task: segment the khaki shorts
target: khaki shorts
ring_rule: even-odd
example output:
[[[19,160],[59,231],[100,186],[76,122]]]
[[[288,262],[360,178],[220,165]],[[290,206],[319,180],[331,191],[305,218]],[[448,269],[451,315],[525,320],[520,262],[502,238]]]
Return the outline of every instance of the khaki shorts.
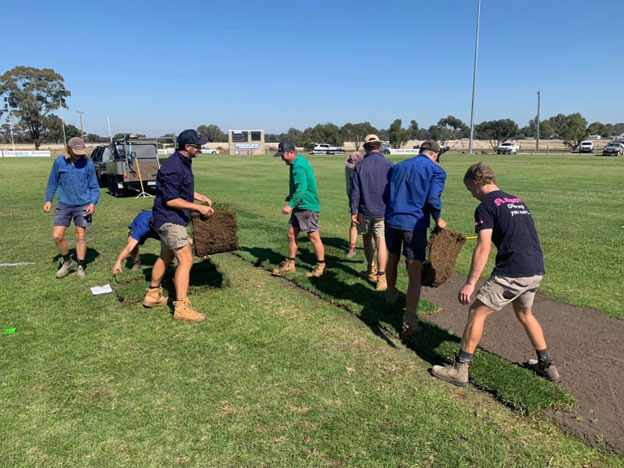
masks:
[[[163,223],[157,230],[160,237],[161,245],[171,250],[179,250],[189,243],[188,235],[185,226],[172,223]]]
[[[358,217],[359,224],[357,225],[358,235],[372,235],[376,238],[385,238],[385,233],[384,218],[374,218],[359,214]]]
[[[476,298],[494,311],[499,311],[507,304],[512,303],[522,308],[530,308],[534,301],[535,295],[544,275],[538,275],[527,277],[507,277],[492,275],[481,287],[477,293]]]

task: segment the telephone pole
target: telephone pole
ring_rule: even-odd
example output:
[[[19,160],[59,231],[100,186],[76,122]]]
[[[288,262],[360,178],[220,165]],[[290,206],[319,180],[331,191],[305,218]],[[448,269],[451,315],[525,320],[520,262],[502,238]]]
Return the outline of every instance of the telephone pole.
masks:
[[[474,120],[474,112],[475,98],[476,86],[477,72],[478,50],[479,37],[480,19],[481,0],[478,0],[477,25],[476,31],[474,64],[473,77],[472,100],[470,126],[469,155],[473,153]]]
[[[538,88],[537,95],[537,106],[536,127],[536,152],[539,152],[540,132],[540,109],[541,93],[539,89]]]
[[[84,141],[83,121],[83,117],[82,117],[84,113],[83,111],[75,111],[80,114],[80,125],[81,137],[83,140]]]

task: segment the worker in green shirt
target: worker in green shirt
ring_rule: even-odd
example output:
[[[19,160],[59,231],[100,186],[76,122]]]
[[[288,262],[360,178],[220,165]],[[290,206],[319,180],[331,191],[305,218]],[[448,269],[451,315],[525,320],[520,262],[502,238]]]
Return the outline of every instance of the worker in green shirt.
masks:
[[[326,267],[325,263],[324,248],[320,235],[318,222],[320,209],[320,204],[313,170],[309,162],[300,154],[296,153],[294,144],[287,142],[280,142],[275,157],[279,157],[290,167],[289,194],[286,200],[288,204],[282,208],[282,213],[286,215],[290,214],[288,234],[288,258],[281,262],[279,268],[274,269],[272,273],[277,276],[295,272],[295,258],[298,247],[297,239],[301,230],[307,234],[316,254],[317,262],[312,271],[307,273],[305,277],[319,277],[323,275]]]

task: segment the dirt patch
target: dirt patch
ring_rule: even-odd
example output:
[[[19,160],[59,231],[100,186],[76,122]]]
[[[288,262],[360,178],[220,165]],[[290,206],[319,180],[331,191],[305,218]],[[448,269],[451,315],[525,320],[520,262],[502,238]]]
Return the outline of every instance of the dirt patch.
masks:
[[[215,210],[213,215],[205,218],[195,211],[192,215],[193,235],[193,243],[196,256],[203,257],[222,252],[228,252],[238,249],[237,226],[236,214],[232,211],[220,210]]]
[[[624,454],[624,356],[621,351],[624,334],[624,321],[609,317],[595,310],[560,303],[538,293],[535,302],[533,312],[542,325],[553,359],[562,377],[560,385],[573,394],[579,400],[571,412],[561,412],[552,417],[565,430],[576,435],[591,445],[608,448]],[[513,309],[509,306],[488,318],[480,347],[514,362],[522,363],[536,356],[523,328],[514,316]],[[460,304],[457,299],[457,295],[465,281],[465,277],[454,273],[444,285],[436,289],[423,288],[422,297],[440,305],[444,311],[427,317],[428,320],[461,336],[467,317],[468,307]]]
[[[433,233],[430,240],[427,261],[423,264],[422,277],[422,284],[426,286],[437,287],[443,284],[453,273],[455,266],[456,260],[463,246],[466,241],[466,237],[461,233],[448,229],[443,229]]]

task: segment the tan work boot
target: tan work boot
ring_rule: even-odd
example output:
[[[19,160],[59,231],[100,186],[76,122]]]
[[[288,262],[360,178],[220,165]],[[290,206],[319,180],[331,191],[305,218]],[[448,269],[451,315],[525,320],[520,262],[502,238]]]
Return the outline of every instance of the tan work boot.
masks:
[[[143,306],[149,308],[155,307],[162,306],[167,304],[168,298],[162,294],[162,287],[157,288],[148,288],[143,302]]]
[[[277,276],[281,276],[285,274],[291,273],[295,273],[296,271],[295,265],[295,261],[290,259],[286,259],[281,262],[279,268],[272,269],[272,275]]]
[[[186,298],[178,301],[174,301],[174,313],[173,318],[177,321],[201,322],[206,319],[206,315],[198,312],[194,310],[189,299]]]
[[[360,274],[361,277],[366,278],[370,281],[375,282],[377,281],[377,269],[376,265],[372,265],[365,270],[361,271]]]
[[[470,362],[465,362],[461,363],[456,361],[452,364],[443,366],[435,365],[433,366],[431,371],[432,375],[442,380],[457,386],[464,386],[468,383]]]
[[[304,275],[308,278],[315,277],[321,277],[326,269],[326,265],[323,261],[323,263],[316,263],[312,271],[308,272]]]
[[[386,291],[387,289],[387,283],[386,276],[385,274],[383,275],[378,275],[377,277],[376,288],[375,286],[376,291]]]

